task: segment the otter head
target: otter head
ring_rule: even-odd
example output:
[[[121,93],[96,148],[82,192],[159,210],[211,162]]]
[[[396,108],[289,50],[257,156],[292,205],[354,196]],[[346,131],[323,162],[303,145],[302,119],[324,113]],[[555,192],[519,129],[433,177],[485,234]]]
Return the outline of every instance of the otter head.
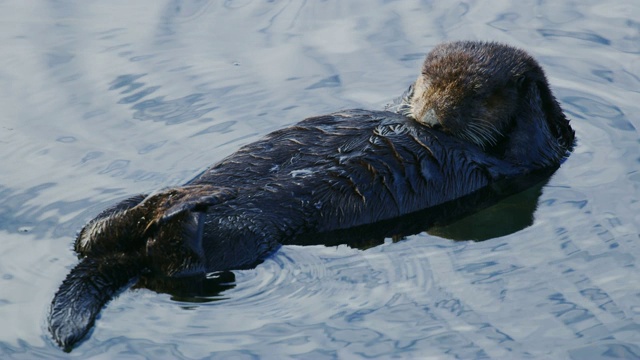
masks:
[[[461,41],[437,45],[426,57],[419,77],[410,89],[406,99],[408,105],[405,110],[406,115],[425,125],[440,129],[457,137],[474,143],[486,151],[505,157],[515,162],[537,162],[546,165],[559,162],[571,148],[574,138],[574,133],[552,94],[542,69],[535,60],[524,51],[503,44],[471,41]]]

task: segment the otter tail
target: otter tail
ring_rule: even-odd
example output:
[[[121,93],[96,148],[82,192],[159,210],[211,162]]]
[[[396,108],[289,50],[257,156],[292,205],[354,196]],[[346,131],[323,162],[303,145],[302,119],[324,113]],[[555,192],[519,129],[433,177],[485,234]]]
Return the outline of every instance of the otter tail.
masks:
[[[144,264],[138,256],[116,254],[105,257],[86,257],[69,273],[52,300],[48,321],[51,334],[57,343],[67,352],[89,332],[102,307],[120,291],[131,285],[144,269]]]

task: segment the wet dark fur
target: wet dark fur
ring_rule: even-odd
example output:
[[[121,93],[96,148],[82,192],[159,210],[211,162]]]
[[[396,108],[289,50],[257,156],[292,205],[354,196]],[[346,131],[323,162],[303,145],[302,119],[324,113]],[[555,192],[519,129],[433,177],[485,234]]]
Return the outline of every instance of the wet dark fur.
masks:
[[[151,195],[134,196],[101,213],[80,232],[75,247],[82,260],[69,274],[54,297],[49,318],[49,326],[55,340],[67,351],[87,334],[103,304],[143,274],[176,277],[252,267],[261,262],[282,244],[303,242],[313,236],[392,219],[464,199],[496,183],[546,169],[554,169],[569,152],[574,141],[573,132],[550,91],[540,67],[522,51],[496,44],[463,42],[438,46],[427,58],[423,72],[434,86],[445,88],[446,83],[473,82],[474,73],[484,71],[499,78],[489,85],[483,74],[477,96],[452,92],[453,99],[437,103],[429,94],[424,106],[434,108],[442,123],[439,130],[428,127],[421,122],[393,112],[352,110],[307,119],[293,126],[270,134],[261,140],[246,146],[204,172],[184,186],[166,189]],[[477,114],[475,107],[456,100],[456,96],[473,97],[473,101],[510,102],[493,111],[500,124],[500,141],[477,144],[460,135],[466,113]],[[455,62],[461,51],[467,56],[488,56],[489,60],[464,71],[465,59],[450,67],[463,70],[449,72],[446,61]],[[526,71],[504,74],[492,68],[510,62],[524,62]],[[413,100],[409,95],[400,112]],[[500,91],[500,83],[508,87]]]

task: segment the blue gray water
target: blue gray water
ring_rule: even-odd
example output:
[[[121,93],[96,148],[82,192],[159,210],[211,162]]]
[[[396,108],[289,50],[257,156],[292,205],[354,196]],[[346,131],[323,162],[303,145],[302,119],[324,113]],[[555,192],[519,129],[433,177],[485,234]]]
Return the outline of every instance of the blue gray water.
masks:
[[[413,1],[160,1],[17,1],[0,3],[0,287],[0,358],[67,357],[51,341],[44,321],[51,298],[76,259],[71,249],[76,231],[102,209],[131,194],[182,183],[241,146],[269,132],[311,116],[349,108],[380,109],[416,78],[423,55],[441,41],[459,39],[497,40],[527,49],[540,60],[580,139],[574,153],[543,189],[532,226],[483,242],[457,241],[426,233],[360,251],[349,247],[287,246],[254,270],[236,271],[236,286],[220,294],[218,301],[198,303],[142,289],[124,292],[104,310],[88,340],[70,354],[79,358],[287,358],[562,359],[640,359],[640,116],[640,5],[634,0],[612,2],[588,1],[453,2]]]

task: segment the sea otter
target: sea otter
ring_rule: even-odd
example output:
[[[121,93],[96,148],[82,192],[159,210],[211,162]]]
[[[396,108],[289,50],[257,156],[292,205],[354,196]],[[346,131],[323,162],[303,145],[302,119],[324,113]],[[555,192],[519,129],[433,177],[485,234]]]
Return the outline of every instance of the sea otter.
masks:
[[[69,274],[53,298],[49,318],[49,328],[56,342],[68,351],[88,332],[101,308],[119,291],[134,283],[143,274],[162,277],[178,277],[254,267],[283,245],[308,236],[385,221],[461,199],[503,180],[557,167],[573,148],[574,133],[550,89],[542,69],[535,60],[522,50],[496,43],[463,41],[438,45],[427,56],[420,75],[395,108],[396,112],[384,111],[350,110],[306,119],[293,126],[273,132],[261,140],[245,146],[182,186],[164,189],[149,195],[134,196],[102,212],[81,230],[74,245],[81,261]]]

